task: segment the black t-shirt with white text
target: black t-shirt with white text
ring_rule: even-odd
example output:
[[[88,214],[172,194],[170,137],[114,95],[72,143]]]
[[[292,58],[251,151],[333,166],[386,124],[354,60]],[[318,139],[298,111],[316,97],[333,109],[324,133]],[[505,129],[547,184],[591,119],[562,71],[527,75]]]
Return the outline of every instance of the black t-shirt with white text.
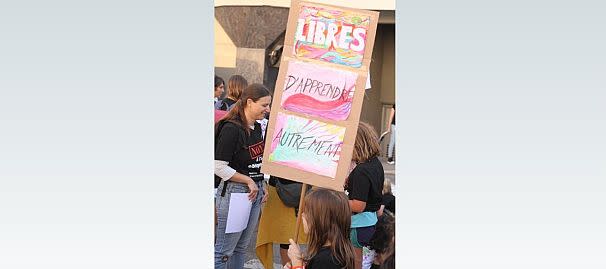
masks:
[[[373,212],[379,210],[382,200],[382,192],[384,181],[384,170],[381,163],[377,157],[373,157],[366,162],[358,164],[349,175],[346,189],[348,192],[348,196],[350,200],[357,200],[366,202],[365,212]]]
[[[330,249],[325,247],[320,249],[316,255],[309,260],[305,267],[307,269],[340,269],[344,266],[337,262],[333,257]]]
[[[256,182],[263,180],[263,175],[260,171],[261,164],[263,159],[264,143],[260,124],[255,123],[254,130],[250,130],[250,135],[247,135],[243,128],[231,122],[226,122],[222,127],[218,135],[215,150],[215,160],[227,161],[229,166],[237,171],[237,172],[248,176]]]

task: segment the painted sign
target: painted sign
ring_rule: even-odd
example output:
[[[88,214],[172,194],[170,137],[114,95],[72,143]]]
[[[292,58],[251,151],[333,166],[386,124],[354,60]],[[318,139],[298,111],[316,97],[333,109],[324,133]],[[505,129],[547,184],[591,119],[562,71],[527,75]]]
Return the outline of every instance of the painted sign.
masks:
[[[285,81],[281,101],[281,106],[286,110],[332,120],[345,120],[349,116],[351,109],[358,75],[352,72],[305,63],[297,61],[292,61],[288,63],[286,83]]]
[[[279,71],[273,96],[273,102],[267,130],[263,162],[261,169],[262,173],[280,177],[316,186],[342,191],[349,171],[367,81],[379,14],[378,12],[293,0],[291,4]]]
[[[297,22],[294,51],[297,56],[330,62],[357,68],[361,67],[367,42],[367,38],[370,25],[370,16],[366,14],[340,10],[335,10],[319,7],[307,6],[303,5],[300,10]]]
[[[344,127],[329,124],[314,120],[286,114],[282,113],[278,113],[273,134],[271,138],[271,149],[269,153],[269,161],[279,164],[334,178],[336,173],[338,163],[341,153],[345,131]]]

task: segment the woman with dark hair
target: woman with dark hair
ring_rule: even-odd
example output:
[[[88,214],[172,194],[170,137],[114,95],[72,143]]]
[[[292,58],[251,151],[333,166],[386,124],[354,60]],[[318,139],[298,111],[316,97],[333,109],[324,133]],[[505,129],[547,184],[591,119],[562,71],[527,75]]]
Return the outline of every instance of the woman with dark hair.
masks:
[[[375,226],[378,220],[377,213],[381,206],[382,198],[382,192],[384,184],[384,170],[382,165],[378,158],[380,151],[379,139],[373,127],[364,122],[360,122],[358,128],[354,144],[354,148],[352,156],[352,163],[353,169],[350,173],[346,181],[345,191],[347,191],[352,214],[351,217],[351,231],[350,238],[355,248],[356,256],[356,269],[362,268],[362,248],[369,245],[371,239],[375,231]]]
[[[234,75],[229,78],[227,86],[227,96],[222,101],[222,106],[217,109],[229,111],[235,104],[239,100],[244,89],[248,86],[248,81],[242,76],[238,75]]]
[[[220,77],[215,75],[214,84],[214,99],[215,105],[217,104],[224,92],[224,89],[225,85],[224,80]]]
[[[229,112],[215,125],[215,180],[219,179],[216,202],[217,220],[215,250],[214,254],[215,268],[227,269],[229,261],[229,268],[243,268],[246,250],[251,240],[254,230],[258,223],[262,204],[266,199],[267,192],[263,184],[263,175],[260,171],[263,155],[264,144],[261,126],[255,121],[264,118],[266,113],[270,112],[271,95],[268,89],[260,84],[252,84],[242,91],[240,98]],[[231,193],[247,193],[252,205],[246,228],[242,232],[226,233],[226,226],[230,203]]]

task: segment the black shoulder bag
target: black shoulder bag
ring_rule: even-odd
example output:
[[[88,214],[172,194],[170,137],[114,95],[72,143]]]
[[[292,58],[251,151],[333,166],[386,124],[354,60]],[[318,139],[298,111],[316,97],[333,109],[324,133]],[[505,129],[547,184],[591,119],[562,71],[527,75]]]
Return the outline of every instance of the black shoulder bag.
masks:
[[[295,209],[295,216],[298,212],[299,208],[298,209],[301,196],[302,183],[297,182],[282,178],[271,176],[274,180],[277,194],[280,199],[285,206],[290,207]],[[309,187],[307,191],[311,190]]]

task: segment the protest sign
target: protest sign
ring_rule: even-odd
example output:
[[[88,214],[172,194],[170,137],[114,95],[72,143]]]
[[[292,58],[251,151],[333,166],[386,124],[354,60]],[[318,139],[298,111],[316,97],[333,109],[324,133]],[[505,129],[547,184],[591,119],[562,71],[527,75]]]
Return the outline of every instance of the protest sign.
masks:
[[[314,6],[301,3],[300,10],[298,16],[295,37],[296,42],[294,48],[296,56],[314,59],[318,59],[324,61],[354,67],[361,67],[367,41],[366,38],[370,29],[371,15],[355,11],[323,7],[319,5]]]
[[[283,114],[279,112],[274,129],[274,134],[271,143],[271,150],[269,156],[269,161],[276,163],[326,176],[333,178],[336,176],[337,164],[340,158],[341,149],[346,128],[339,126],[325,123],[292,115]]]
[[[350,113],[356,85],[357,74],[349,71],[319,66],[302,62],[294,61],[290,61],[287,68],[287,77],[282,94],[281,103],[282,108],[290,111],[303,113],[312,116],[335,120],[346,120]]]
[[[361,111],[378,20],[378,12],[347,8],[295,0],[291,4],[280,68],[273,97],[273,101],[264,150],[265,154],[261,171],[264,173],[312,185],[343,191],[344,182],[349,172],[352,153]]]

